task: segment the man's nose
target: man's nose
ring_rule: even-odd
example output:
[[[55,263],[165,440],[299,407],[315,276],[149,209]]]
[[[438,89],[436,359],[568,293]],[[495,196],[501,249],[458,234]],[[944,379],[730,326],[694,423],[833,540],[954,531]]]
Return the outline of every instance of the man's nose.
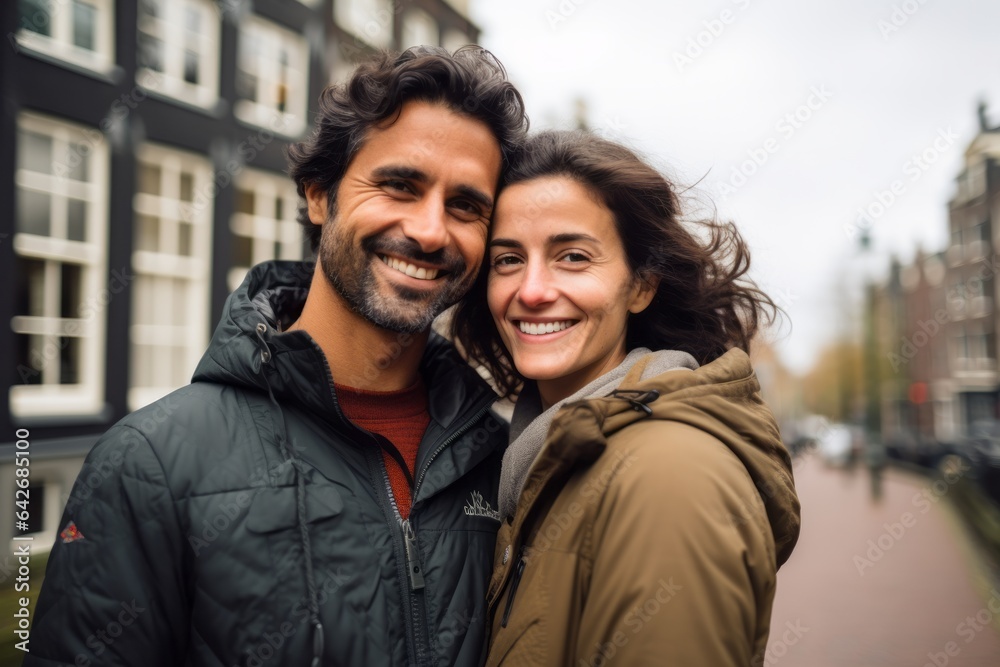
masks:
[[[427,197],[420,205],[413,208],[403,223],[402,230],[404,235],[418,244],[423,252],[430,253],[441,249],[447,246],[450,236],[448,228],[447,211],[443,201],[435,197]]]

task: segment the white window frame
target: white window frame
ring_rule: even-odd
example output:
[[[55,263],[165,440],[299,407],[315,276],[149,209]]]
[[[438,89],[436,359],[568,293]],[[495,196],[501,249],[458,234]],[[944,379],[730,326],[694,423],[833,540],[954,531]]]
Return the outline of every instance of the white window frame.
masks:
[[[168,248],[155,251],[134,248],[131,258],[137,281],[132,291],[132,320],[129,329],[131,363],[128,396],[128,409],[133,410],[149,404],[186,383],[205,350],[210,316],[210,269],[215,185],[212,164],[202,156],[152,144],[144,144],[137,152],[137,161],[152,164],[160,170],[160,195],[136,191],[133,200],[133,208],[137,221],[140,214],[159,218],[160,245],[167,241]],[[145,386],[137,384],[137,349],[139,345],[168,347],[182,350],[183,364],[179,372],[187,378],[183,383],[167,381]],[[141,309],[137,300],[143,297],[140,280],[159,280],[152,289],[157,293],[154,303],[169,309],[179,294],[164,285],[164,280],[187,281],[183,294],[185,320],[170,324],[137,322],[136,318]],[[192,223],[191,256],[185,256],[170,251],[169,244],[176,237],[176,224],[181,221]],[[182,171],[193,175],[193,203],[189,204],[180,199],[180,175]],[[172,354],[157,359],[153,372],[154,377],[169,377],[174,369],[170,368]]]
[[[257,81],[256,100],[238,99],[234,106],[234,114],[242,121],[251,125],[262,127],[287,137],[298,137],[306,129],[307,101],[309,86],[309,47],[305,37],[266,19],[255,16],[243,20],[240,29],[241,44],[250,34],[261,44],[269,45],[248,62],[241,50],[239,69],[249,69],[251,62]],[[278,109],[278,102],[275,92],[282,79],[286,81],[286,108],[283,112]],[[283,72],[276,54],[278,44],[286,50],[290,59]]]
[[[335,0],[333,10],[335,22],[343,29],[369,45],[380,48],[387,48],[392,46],[394,15],[392,0]]]
[[[432,15],[421,9],[414,8],[407,11],[403,17],[400,48],[404,49],[415,46],[425,45],[438,46],[440,41],[440,27]]]
[[[208,0],[159,0],[160,10],[165,13],[163,18],[150,18],[140,13],[137,20],[138,42],[140,49],[143,34],[159,39],[163,44],[163,72],[139,65],[135,79],[143,88],[204,109],[213,108],[218,99],[221,32],[218,5]],[[199,42],[199,84],[193,84],[184,80],[185,28],[185,13],[190,7],[199,13],[202,28]]]
[[[94,50],[79,47],[73,44],[73,0],[48,0],[52,36],[46,36],[25,27],[35,21],[33,17],[21,17],[16,36],[17,44],[29,51],[46,55],[82,68],[106,75],[113,69],[115,61],[114,40],[114,0],[85,0],[84,4],[92,5],[97,11],[97,19],[95,23]]]
[[[290,260],[302,260],[303,229],[297,220],[299,200],[295,184],[286,176],[248,169],[241,174],[236,185],[237,189],[254,192],[254,214],[234,212],[229,222],[230,232],[234,235],[250,238],[253,244],[251,266],[231,266],[227,274],[228,288],[233,292],[241,283],[252,266],[271,259]],[[273,214],[263,215],[259,212],[261,200],[267,202],[266,211],[274,212],[274,204],[277,199],[282,199],[282,219],[276,219]],[[274,242],[281,242],[280,256],[274,257]]]
[[[105,312],[110,293],[102,283],[107,274],[107,254],[109,179],[109,160],[107,144],[99,131],[32,113],[22,112],[18,119],[18,128],[49,136],[53,139],[53,174],[43,174],[16,167],[15,189],[42,192],[51,197],[49,237],[16,231],[13,240],[16,255],[46,261],[44,304],[45,314],[41,316],[15,315],[10,325],[15,334],[44,336],[42,383],[38,385],[16,384],[10,387],[10,412],[17,417],[97,414],[103,409],[105,381]],[[62,263],[81,265],[79,318],[65,318],[60,315],[60,282],[56,277]],[[60,337],[80,338],[78,384],[59,384],[60,365],[58,341]],[[75,241],[64,238],[69,198],[86,201],[85,241]],[[68,166],[81,159],[88,160],[88,182],[70,179],[65,174]],[[86,156],[81,149],[71,153],[71,144],[88,147]]]

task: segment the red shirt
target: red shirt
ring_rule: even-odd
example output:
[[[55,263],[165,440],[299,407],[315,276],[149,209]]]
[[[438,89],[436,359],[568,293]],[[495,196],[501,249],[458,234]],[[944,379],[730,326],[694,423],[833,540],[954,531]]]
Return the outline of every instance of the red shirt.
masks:
[[[427,390],[421,378],[414,385],[401,391],[385,392],[362,390],[335,384],[336,394],[344,415],[357,426],[384,437],[401,455],[412,478],[415,474],[415,467],[419,444],[430,421],[427,405]],[[395,500],[402,518],[408,518],[412,502],[412,492],[406,475],[395,458],[383,449],[383,459]]]

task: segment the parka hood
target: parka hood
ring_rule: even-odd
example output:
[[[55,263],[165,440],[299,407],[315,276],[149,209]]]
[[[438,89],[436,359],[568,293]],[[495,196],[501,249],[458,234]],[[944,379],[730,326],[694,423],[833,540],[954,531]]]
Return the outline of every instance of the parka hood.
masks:
[[[574,452],[576,459],[595,459],[603,453],[608,436],[636,421],[643,419],[669,420],[684,423],[710,434],[726,445],[744,465],[764,501],[775,544],[777,565],[785,563],[797,540],[800,526],[800,505],[795,492],[790,457],[782,443],[775,417],[761,399],[759,384],[748,357],[742,350],[734,348],[712,362],[693,371],[686,369],[670,371],[647,378],[643,377],[644,363],[638,363],[611,395],[569,404],[552,423],[549,439]]]

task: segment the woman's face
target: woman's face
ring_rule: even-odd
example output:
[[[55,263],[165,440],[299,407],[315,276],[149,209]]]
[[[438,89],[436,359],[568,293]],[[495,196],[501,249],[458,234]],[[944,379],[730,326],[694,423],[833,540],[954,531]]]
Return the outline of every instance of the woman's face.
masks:
[[[621,363],[626,354],[625,339],[628,313],[644,310],[655,291],[632,275],[612,214],[585,186],[565,176],[551,176],[524,182],[506,188],[498,198],[489,250],[488,304],[501,337],[521,375],[536,380],[545,406],[563,399]]]

